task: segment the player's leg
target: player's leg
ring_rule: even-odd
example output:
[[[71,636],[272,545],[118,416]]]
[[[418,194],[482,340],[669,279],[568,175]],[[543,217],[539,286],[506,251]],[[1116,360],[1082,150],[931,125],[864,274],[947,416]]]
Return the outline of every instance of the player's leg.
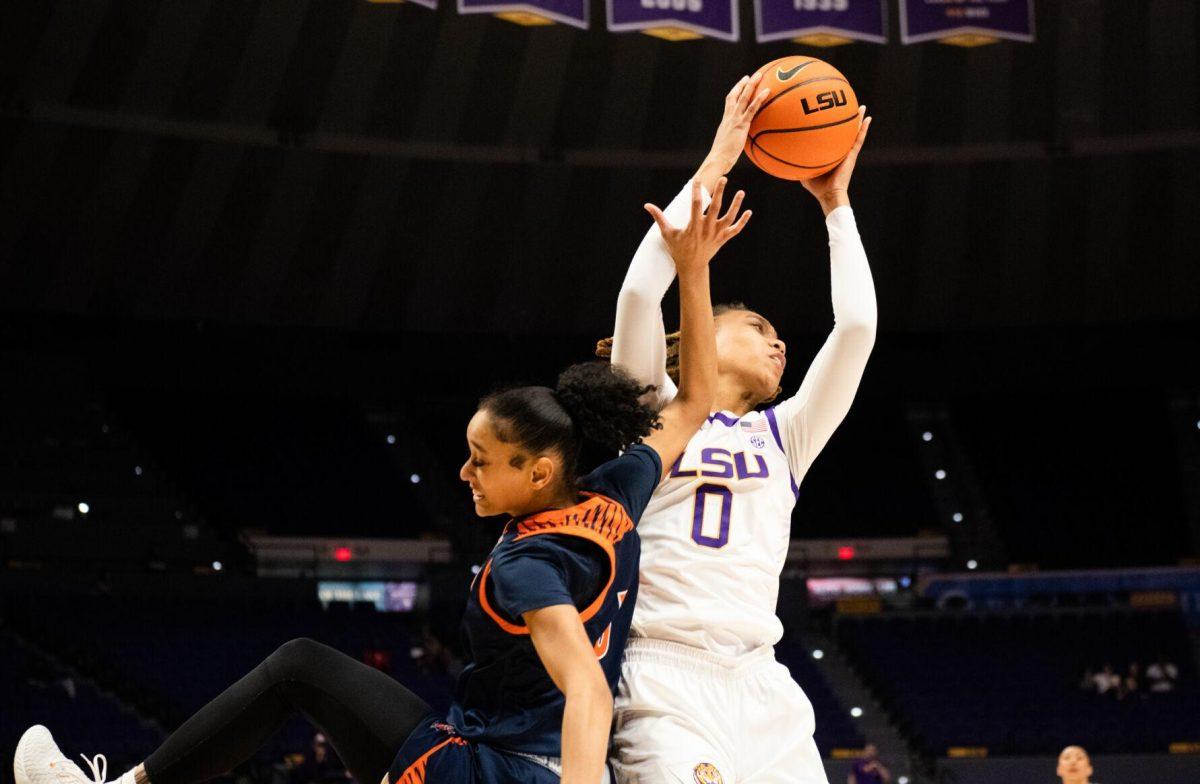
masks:
[[[327,646],[299,638],[284,644],[253,670],[199,710],[127,777],[137,784],[195,784],[214,778],[247,760],[292,714],[299,712],[323,731],[355,778],[366,784],[378,783],[409,734],[429,712],[428,705],[390,677]],[[88,781],[59,751],[45,728],[32,728],[22,740],[14,765],[20,784],[61,784],[63,777]]]
[[[728,685],[725,673],[681,654],[685,647],[668,644],[651,647],[652,641],[634,641],[627,648],[614,709],[613,755],[610,762],[618,784],[732,784],[735,780],[733,752],[724,729]]]
[[[416,725],[431,710],[425,702],[385,674],[334,649],[311,640],[297,639],[284,644],[252,671],[191,717],[145,760],[145,771],[151,784],[195,784],[225,772],[250,757],[295,711],[303,715],[325,733],[350,772],[363,784],[376,784],[387,770],[395,754]]]
[[[811,703],[784,666],[770,658],[745,686],[742,716],[743,729],[738,747],[739,763],[745,774],[739,778],[739,784],[829,784],[822,758],[814,740],[815,717]]]

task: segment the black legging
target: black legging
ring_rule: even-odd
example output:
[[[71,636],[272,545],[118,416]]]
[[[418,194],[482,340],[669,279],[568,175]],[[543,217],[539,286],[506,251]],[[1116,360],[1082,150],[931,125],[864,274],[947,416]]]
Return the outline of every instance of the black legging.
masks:
[[[296,639],[285,643],[254,669],[193,715],[144,761],[145,771],[152,784],[199,784],[224,773],[252,757],[262,744],[295,712],[300,713],[327,735],[335,750],[360,784],[379,784],[406,738],[430,709],[424,701],[385,674],[334,649],[308,639]]]

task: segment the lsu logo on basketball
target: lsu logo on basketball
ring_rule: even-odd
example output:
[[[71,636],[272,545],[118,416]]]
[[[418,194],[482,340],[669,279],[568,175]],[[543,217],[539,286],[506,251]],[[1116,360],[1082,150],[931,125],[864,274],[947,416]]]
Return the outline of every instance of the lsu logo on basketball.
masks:
[[[819,93],[814,98],[816,105],[815,107],[810,106],[807,97],[801,98],[801,106],[804,113],[806,115],[838,107],[847,105],[847,98],[844,90],[838,90]]]
[[[693,772],[695,784],[724,784],[722,775],[718,769],[711,763],[701,763],[696,765]]]

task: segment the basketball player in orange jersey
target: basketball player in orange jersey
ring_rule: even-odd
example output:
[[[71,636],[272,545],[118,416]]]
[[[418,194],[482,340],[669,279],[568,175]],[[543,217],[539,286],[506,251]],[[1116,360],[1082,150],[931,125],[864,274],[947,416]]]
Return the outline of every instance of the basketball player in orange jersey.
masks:
[[[873,281],[849,201],[849,182],[871,120],[861,113],[857,138],[847,157],[830,172],[802,183],[825,212],[829,241],[834,327],[794,395],[766,409],[778,394],[787,356],[786,346],[766,317],[739,304],[717,309],[718,392],[714,411],[656,490],[638,527],[643,543],[639,594],[615,706],[613,767],[623,784],[826,784],[827,780],[814,738],[813,706],[772,651],[784,631],[775,613],[781,571],[785,563],[798,484],[850,408],[876,337],[876,305]],[[638,249],[620,293],[610,359],[643,383],[655,385],[658,406],[673,399],[672,362],[659,304],[673,277],[670,257],[655,225]],[[751,119],[765,95],[756,77],[745,77],[730,91],[712,149],[695,176],[707,189],[731,169],[742,153]],[[685,193],[673,200],[664,217],[676,223],[688,207]],[[782,257],[777,263],[794,277],[798,262]]]
[[[302,638],[287,643],[191,717],[141,763],[118,778],[119,784],[201,784],[247,760],[291,715],[302,714],[323,731],[360,784],[606,784],[612,700],[638,587],[639,541],[636,525],[653,491],[711,409],[717,378],[708,264],[716,251],[745,227],[750,212],[738,216],[743,194],[736,194],[726,215],[718,216],[723,180],[707,215],[701,213],[699,184],[695,185],[687,228],[663,230],[680,274],[683,367],[681,391],[660,413],[639,402],[647,388],[603,363],[575,364],[560,376],[556,387],[518,387],[485,396],[466,429],[469,455],[460,470],[479,516],[508,515],[502,535],[471,586],[462,626],[467,659],[448,714],[433,714],[424,701],[388,676],[332,648]],[[36,725],[25,732],[14,754],[14,784],[94,784],[60,751],[47,727]],[[576,469],[585,440],[625,452],[580,479]],[[108,763],[100,756],[88,761],[96,784],[105,782]]]
[[[1067,746],[1059,755],[1057,766],[1057,774],[1062,780],[1063,784],[1090,784],[1093,771],[1089,756],[1081,746]]]

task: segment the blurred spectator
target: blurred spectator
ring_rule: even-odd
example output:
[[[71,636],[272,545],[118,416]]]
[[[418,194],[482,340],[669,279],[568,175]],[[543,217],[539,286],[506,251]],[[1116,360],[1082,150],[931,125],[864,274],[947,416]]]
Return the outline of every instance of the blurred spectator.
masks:
[[[879,761],[877,748],[873,743],[869,743],[864,747],[862,756],[855,762],[848,776],[848,784],[891,784],[891,772]]]
[[[433,676],[444,675],[450,672],[451,664],[451,656],[449,650],[433,632],[430,626],[426,625],[423,630],[421,646],[413,651],[418,666],[424,674]]]
[[[1062,780],[1063,784],[1091,784],[1091,777],[1093,770],[1088,753],[1080,746],[1067,746],[1059,755],[1057,767],[1057,774]]]
[[[1179,675],[1177,667],[1164,656],[1160,656],[1147,667],[1145,675],[1149,692],[1154,693],[1166,693],[1175,690]]]
[[[350,777],[333,750],[329,748],[326,736],[319,732],[313,736],[311,752],[305,756],[303,761],[293,771],[293,784],[323,784],[327,782],[344,780]]]
[[[1127,697],[1138,696],[1140,689],[1140,666],[1135,662],[1131,662],[1128,667],[1127,672],[1122,682],[1118,696],[1119,700]]]
[[[1096,673],[1093,678],[1096,692],[1101,695],[1117,696],[1121,688],[1122,680],[1120,676],[1115,673],[1113,667],[1110,663],[1106,663],[1100,672]]]

